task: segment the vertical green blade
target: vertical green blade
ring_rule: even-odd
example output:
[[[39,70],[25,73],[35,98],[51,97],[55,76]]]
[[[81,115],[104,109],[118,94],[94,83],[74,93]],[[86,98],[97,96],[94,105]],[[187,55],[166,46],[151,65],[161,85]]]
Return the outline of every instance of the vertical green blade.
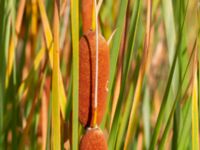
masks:
[[[78,85],[79,77],[79,1],[77,0],[72,0],[71,3],[71,15],[72,39],[72,49],[73,47],[72,54],[72,61],[73,59],[72,65],[73,69],[72,76],[73,76],[72,83],[72,148],[73,150],[77,150],[78,148],[78,94],[79,96],[78,91],[79,83]]]

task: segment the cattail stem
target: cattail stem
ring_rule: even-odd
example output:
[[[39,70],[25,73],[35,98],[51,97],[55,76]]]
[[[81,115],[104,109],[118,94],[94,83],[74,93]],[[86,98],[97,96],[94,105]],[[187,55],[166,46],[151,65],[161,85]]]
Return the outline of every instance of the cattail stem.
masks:
[[[97,11],[96,7],[97,9],[97,4],[96,0],[94,0],[95,20],[96,33],[95,31],[96,36],[95,41],[96,39],[96,69],[95,73],[96,71],[95,78],[95,91],[94,106],[94,110],[95,108],[94,113],[94,120],[93,124],[96,125],[97,110],[98,102],[98,15],[96,9]]]

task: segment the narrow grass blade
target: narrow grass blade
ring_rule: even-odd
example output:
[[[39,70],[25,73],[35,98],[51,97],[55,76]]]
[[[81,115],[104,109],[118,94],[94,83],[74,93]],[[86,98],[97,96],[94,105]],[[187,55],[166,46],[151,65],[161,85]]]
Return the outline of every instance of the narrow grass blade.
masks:
[[[15,45],[14,36],[14,32],[11,37],[9,48],[8,53],[8,60],[7,58],[8,62],[7,60],[6,74],[6,78],[5,82],[6,88],[8,87],[9,79],[10,76],[13,68],[14,54]]]
[[[127,52],[127,57],[125,62],[124,69],[122,73],[122,80],[119,97],[117,103],[116,111],[114,117],[114,119],[112,125],[111,132],[108,140],[114,142],[110,145],[115,146],[114,141],[115,143],[115,137],[117,140],[117,149],[121,147],[122,141],[122,137],[124,134],[125,130],[124,130],[127,123],[128,122],[126,122],[129,116],[128,115],[130,105],[128,105],[128,107],[124,117],[124,122],[120,125],[120,129],[119,133],[121,137],[118,138],[118,139],[114,136],[117,136],[117,132],[114,131],[118,130],[115,128],[119,128],[119,122],[121,110],[123,99],[125,91],[125,87],[127,80],[128,74],[130,67],[132,59],[133,52],[135,44],[135,42],[137,31],[139,17],[140,11],[140,1],[137,1],[135,5],[134,10],[132,13],[130,29],[129,42]],[[129,103],[131,103],[130,101]],[[114,128],[116,129],[113,129]],[[112,133],[113,132],[115,133]]]
[[[45,36],[46,43],[49,54],[49,58],[51,66],[52,68],[53,64],[53,45],[54,45],[51,31],[50,27],[46,13],[44,5],[42,1],[41,0],[37,0],[42,21],[43,28]],[[63,119],[64,117],[65,119],[66,105],[67,101],[64,88],[63,82],[60,69],[59,67],[59,84],[60,86],[58,87],[60,92],[60,96],[59,101],[61,109]]]
[[[39,0],[37,0],[37,2],[38,4],[41,17],[43,28],[45,36],[46,43],[49,53],[49,57],[51,66],[53,66],[53,39],[51,31],[49,22],[48,21],[47,15],[45,9],[45,7],[43,1]]]
[[[164,23],[166,31],[167,46],[169,55],[169,60],[170,66],[172,66],[173,60],[175,53],[175,45],[177,41],[175,25],[174,15],[172,1],[170,0],[161,0],[162,12],[163,17],[164,21]],[[172,81],[172,92],[177,92],[178,86],[179,77],[178,60],[175,67],[175,72]]]
[[[73,69],[72,76],[73,74],[72,81],[72,150],[78,150],[78,99],[79,77],[79,2],[78,0],[75,0],[71,1],[71,14],[72,40],[72,49],[73,47],[72,53],[72,57],[73,63],[72,65]]]
[[[116,27],[116,32],[114,36],[112,45],[111,49],[110,64],[110,68],[113,68],[110,71],[109,86],[108,101],[106,110],[106,114],[108,113],[111,100],[111,95],[114,82],[116,69],[118,55],[119,53],[120,46],[123,29],[123,28],[125,17],[128,1],[129,0],[121,0],[121,3],[118,17]],[[117,123],[114,123],[111,129],[108,142],[109,149],[113,149],[116,138],[116,130],[117,132],[119,118],[118,117],[116,121],[115,120],[114,118],[113,122],[116,122],[117,121]],[[116,114],[119,115],[119,112]]]
[[[31,0],[32,13],[31,18],[31,34],[33,41],[33,48],[35,48],[35,44],[37,31],[37,27],[38,13],[37,0]]]
[[[22,22],[24,10],[25,8],[26,0],[20,0],[19,4],[19,8],[17,13],[16,22],[15,29],[17,34],[19,34]]]
[[[47,120],[48,118],[47,125],[47,134],[46,137],[47,135],[46,142],[46,150],[49,150],[50,149],[51,137],[51,121],[52,107],[52,95],[50,95],[50,98],[48,106],[48,116]]]
[[[175,74],[176,62],[180,51],[182,39],[183,29],[185,21],[185,18],[184,18],[183,22],[180,23],[179,26],[180,29],[178,33],[178,39],[176,43],[176,47],[172,65],[170,71],[169,77],[168,78],[167,85],[165,90],[164,95],[162,99],[162,103],[161,106],[157,120],[155,128],[153,132],[153,135],[151,140],[151,144],[150,148],[151,150],[155,148],[156,143],[159,133],[161,127],[161,123],[163,119],[165,110],[166,110],[166,105],[169,94],[171,83],[172,85],[173,75]],[[171,112],[171,114],[175,110],[178,99],[176,99],[173,103],[173,108]],[[171,123],[170,121],[171,117],[168,121],[169,125]],[[166,129],[167,130],[169,130],[167,126]],[[184,17],[186,16],[186,12],[185,11],[185,15]],[[170,10],[173,8],[169,8]],[[167,132],[163,134],[165,134],[168,132],[166,131]],[[170,3],[169,7],[171,5]],[[164,8],[164,3],[163,6]],[[172,114],[171,115],[172,118]],[[187,69],[186,70],[187,72]]]
[[[173,103],[172,108],[170,112],[170,115],[167,122],[163,135],[161,139],[160,146],[159,144],[159,149],[164,149],[165,144],[167,136],[169,133],[169,132],[173,118],[174,113],[177,105],[180,101],[181,99],[181,92],[183,84],[184,81],[186,77],[186,73],[188,72],[189,66],[191,63],[192,57],[194,53],[194,47],[193,49],[188,62],[186,68],[184,72],[183,77],[181,80],[181,83],[179,89],[178,89],[176,97]],[[184,93],[188,93],[187,92],[190,86],[190,82],[189,80],[188,86],[185,91]],[[177,144],[179,145],[178,142],[177,140]],[[193,45],[196,45],[196,41],[195,44]],[[182,133],[181,131],[180,133]]]
[[[147,5],[147,13],[146,20],[147,18],[146,26],[146,30],[144,46],[143,56],[139,72],[139,74],[138,78],[134,95],[132,107],[129,120],[127,133],[126,136],[125,142],[124,149],[127,149],[129,143],[131,139],[134,132],[133,133],[134,128],[133,127],[136,123],[136,114],[139,106],[140,100],[141,89],[142,87],[144,76],[146,69],[146,68],[148,61],[149,50],[150,38],[151,20],[152,7],[152,3],[151,0],[148,0]]]
[[[35,116],[34,117],[36,109],[36,108],[38,101],[40,98],[41,93],[43,90],[44,82],[46,78],[46,72],[45,68],[42,68],[39,76],[39,82],[37,84],[35,92],[34,90],[34,95],[31,106],[30,110],[30,114],[29,112],[26,122],[27,120],[26,126],[24,127],[22,135],[20,140],[19,149],[24,149],[26,139],[28,136],[29,135],[31,126]]]
[[[127,132],[126,136],[125,141],[124,149],[127,149],[128,147],[128,145],[132,137],[132,136],[134,133],[135,132],[134,129],[136,123],[136,119],[137,113],[136,113],[139,106],[140,100],[141,88],[142,90],[143,76],[144,75],[141,71],[141,68],[140,70],[137,83],[136,86],[135,92],[134,95],[133,102],[130,114],[130,116],[128,124]]]
[[[5,84],[6,88],[8,87],[9,79],[10,76],[12,71],[13,67],[15,52],[15,47],[17,43],[18,39],[19,38],[15,35],[19,34],[21,26],[22,20],[23,15],[25,6],[25,0],[21,0],[19,4],[20,4],[19,7],[16,20],[16,25],[15,22],[15,15],[14,10],[15,12],[14,5],[15,4],[12,0],[13,5],[12,3],[13,7],[11,13],[12,13],[11,18],[12,16],[12,22],[13,26],[16,26],[12,28],[12,32],[10,42],[8,51],[8,55],[6,71],[6,75]]]
[[[109,46],[112,40],[114,35],[115,35],[116,31],[116,28],[112,33],[107,41],[107,43]]]
[[[67,106],[66,115],[66,119],[67,121],[70,117],[70,113],[72,108],[72,80],[70,80],[69,84],[68,93],[67,97],[69,101],[68,100]]]
[[[117,135],[116,149],[119,150],[122,148],[122,144],[124,140],[124,133],[127,127],[127,124],[129,116],[131,109],[131,108],[127,106],[131,106],[131,105],[133,94],[134,89],[133,86],[134,88],[133,84],[131,84],[129,92],[125,106],[126,108],[124,114],[122,118],[122,122],[121,120],[122,124],[120,126],[118,136]]]
[[[175,50],[176,37],[176,33],[174,19],[173,9],[172,5],[172,1],[162,0],[162,4],[163,16],[166,29],[167,33],[166,31],[167,43],[168,47],[170,56],[169,55],[170,63],[171,64],[172,64],[175,53],[175,52],[174,48]]]
[[[176,44],[176,50],[174,58],[168,79],[166,88],[164,94],[162,101],[162,102],[159,114],[157,120],[155,128],[153,132],[153,136],[151,140],[151,144],[150,149],[154,149],[155,147],[156,142],[158,137],[159,131],[161,127],[161,123],[163,119],[166,106],[167,101],[169,94],[170,87],[172,82],[174,71],[175,73],[175,69],[176,63],[180,49],[180,44],[179,44],[182,40],[182,31],[184,24],[184,20],[183,23],[181,25],[181,30],[179,34],[177,44],[176,42],[177,46]]]
[[[21,97],[23,93],[24,93],[24,91],[28,90],[31,84],[32,80],[31,80],[34,73],[36,71],[39,69],[39,66],[45,54],[45,49],[46,48],[42,47],[37,54],[34,60],[33,65],[27,77],[20,85],[18,89],[18,96]],[[19,99],[21,102],[21,98]]]
[[[4,135],[5,135],[3,127],[4,127],[4,109],[5,91],[5,80],[6,62],[6,55],[5,42],[3,37],[5,36],[5,32],[4,32],[6,28],[6,24],[7,24],[5,15],[3,15],[6,11],[6,1],[2,1],[2,0],[0,2],[0,19],[1,17],[0,24],[0,57],[0,149],[4,149]]]
[[[170,65],[172,65],[174,56],[175,54],[175,49],[176,37],[176,33],[174,19],[173,9],[172,5],[172,1],[170,0],[163,0],[161,1],[162,3],[162,8],[164,21],[166,30],[167,44],[169,52]]]
[[[5,107],[4,109],[5,103],[5,91],[6,93],[5,86],[5,82],[6,64],[6,60],[8,44],[9,43],[8,40],[10,37],[10,30],[9,13],[9,7],[7,7],[8,1],[5,1],[1,0],[0,3],[0,40],[0,60],[1,60],[0,65],[0,149],[4,149],[5,143],[5,129],[4,131],[5,123],[4,117]]]
[[[110,90],[108,98],[109,101],[110,99],[111,93],[111,89],[113,85],[116,69],[117,60],[120,46],[121,36],[122,38],[123,26],[125,17],[128,1],[129,0],[123,0],[125,1],[121,1],[120,9],[116,26],[116,32],[114,36],[113,41],[111,48],[111,54],[110,59],[111,57],[110,63],[111,63],[110,65],[112,69],[110,71],[109,90]]]
[[[97,13],[98,15],[103,2],[103,0],[99,0],[97,7]]]
[[[54,0],[54,7],[53,31],[54,40],[53,55],[53,69],[52,94],[52,149],[55,150],[60,150],[61,148],[61,136],[60,131],[61,133],[60,126],[60,114],[59,99],[60,94],[59,87],[59,70],[60,72],[59,66],[60,68],[59,61],[59,7],[59,2],[58,0]]]
[[[145,147],[147,149],[149,149],[150,143],[150,135],[151,137],[150,132],[151,125],[150,118],[150,105],[152,96],[151,96],[149,87],[146,87],[144,95],[143,107],[142,108],[143,114],[144,130],[144,137],[145,141],[144,139]]]
[[[180,89],[178,92],[173,106],[168,120],[163,134],[162,137],[161,141],[160,142],[159,149],[161,149],[161,150],[165,148],[164,145],[165,147],[165,143],[167,139],[167,137],[169,133],[171,126],[173,118],[175,111],[176,106],[178,102],[181,98],[180,97]],[[174,142],[176,141],[171,141]],[[175,132],[174,134],[176,134]],[[176,136],[178,136],[177,134]],[[174,148],[174,145],[173,146]]]
[[[198,150],[200,145],[199,144],[199,118],[198,101],[198,88],[197,71],[197,63],[198,59],[197,48],[196,46],[196,51],[194,60],[194,64],[193,81],[192,98],[192,149],[194,150]]]
[[[191,98],[190,96],[187,100],[186,104],[184,106],[185,116],[184,114],[183,120],[183,124],[184,124],[180,130],[180,135],[178,141],[178,150],[183,150],[185,146],[186,141],[188,141],[185,139],[189,139],[188,136],[191,132],[191,121],[192,123],[191,119],[192,121],[191,116]]]
[[[47,138],[47,130],[48,122],[47,124],[48,120],[48,103],[47,94],[45,94],[49,91],[41,91],[43,92],[47,92],[44,94],[42,94],[41,101],[41,117],[43,118],[42,125],[42,148],[40,149],[44,150],[46,149],[46,145],[47,141],[46,142]]]
[[[152,137],[150,146],[150,150],[156,149],[155,148],[155,147],[159,133],[161,126],[162,121],[163,119],[166,106],[167,101],[169,94],[170,87],[171,85],[174,72],[177,59],[179,48],[179,46],[176,50],[176,51],[172,65],[171,70],[170,68],[170,73],[168,79],[166,88],[164,94],[162,101],[162,102],[159,113],[156,123],[156,125],[154,129]]]

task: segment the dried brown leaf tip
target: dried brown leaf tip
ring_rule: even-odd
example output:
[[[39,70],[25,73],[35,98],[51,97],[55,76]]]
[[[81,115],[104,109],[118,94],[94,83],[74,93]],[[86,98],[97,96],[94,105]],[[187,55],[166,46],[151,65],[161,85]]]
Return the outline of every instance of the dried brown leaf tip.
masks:
[[[85,135],[83,135],[83,136],[80,143],[80,150],[106,150],[108,149],[106,140],[102,131],[98,128],[95,128],[87,130]]]
[[[96,66],[95,68],[96,60],[96,48],[95,41],[96,37],[95,32],[94,32],[90,30],[84,35],[81,37],[79,45],[80,49],[79,54],[79,119],[82,124],[86,127],[87,126],[93,127],[95,126],[94,121],[94,112],[95,110],[94,105],[95,83],[95,76]],[[98,65],[99,70],[98,77],[98,93],[97,114],[96,123],[98,126],[101,122],[106,109],[106,101],[108,89],[107,91],[107,85],[109,77],[109,48],[105,39],[104,39],[100,34],[98,38],[99,46],[98,44],[99,51],[98,58],[99,56]]]

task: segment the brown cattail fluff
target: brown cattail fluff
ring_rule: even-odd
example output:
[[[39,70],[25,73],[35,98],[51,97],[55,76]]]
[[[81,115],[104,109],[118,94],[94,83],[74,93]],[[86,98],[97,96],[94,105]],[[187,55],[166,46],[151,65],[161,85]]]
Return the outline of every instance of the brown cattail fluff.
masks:
[[[106,150],[108,149],[106,140],[103,133],[100,129],[96,128],[95,128],[88,130],[85,135],[84,134],[80,142],[80,150]]]
[[[86,33],[90,28],[91,30],[92,25],[93,9],[93,0],[83,0],[81,1],[82,3],[82,7],[81,11],[82,9],[81,15],[82,13],[82,19],[83,33]]]
[[[93,122],[94,118],[94,102],[95,80],[96,66],[95,68],[96,62],[96,49],[95,32],[91,31],[88,31],[80,40],[79,47],[80,45],[79,58],[79,119],[81,123],[85,126],[95,127],[94,126]],[[98,66],[98,96],[97,115],[96,122],[98,126],[101,122],[106,109],[106,102],[107,94],[108,90],[107,87],[109,76],[109,48],[105,39],[100,35],[99,35],[98,39],[99,43],[98,48],[99,48],[99,52],[98,59],[99,57]]]

